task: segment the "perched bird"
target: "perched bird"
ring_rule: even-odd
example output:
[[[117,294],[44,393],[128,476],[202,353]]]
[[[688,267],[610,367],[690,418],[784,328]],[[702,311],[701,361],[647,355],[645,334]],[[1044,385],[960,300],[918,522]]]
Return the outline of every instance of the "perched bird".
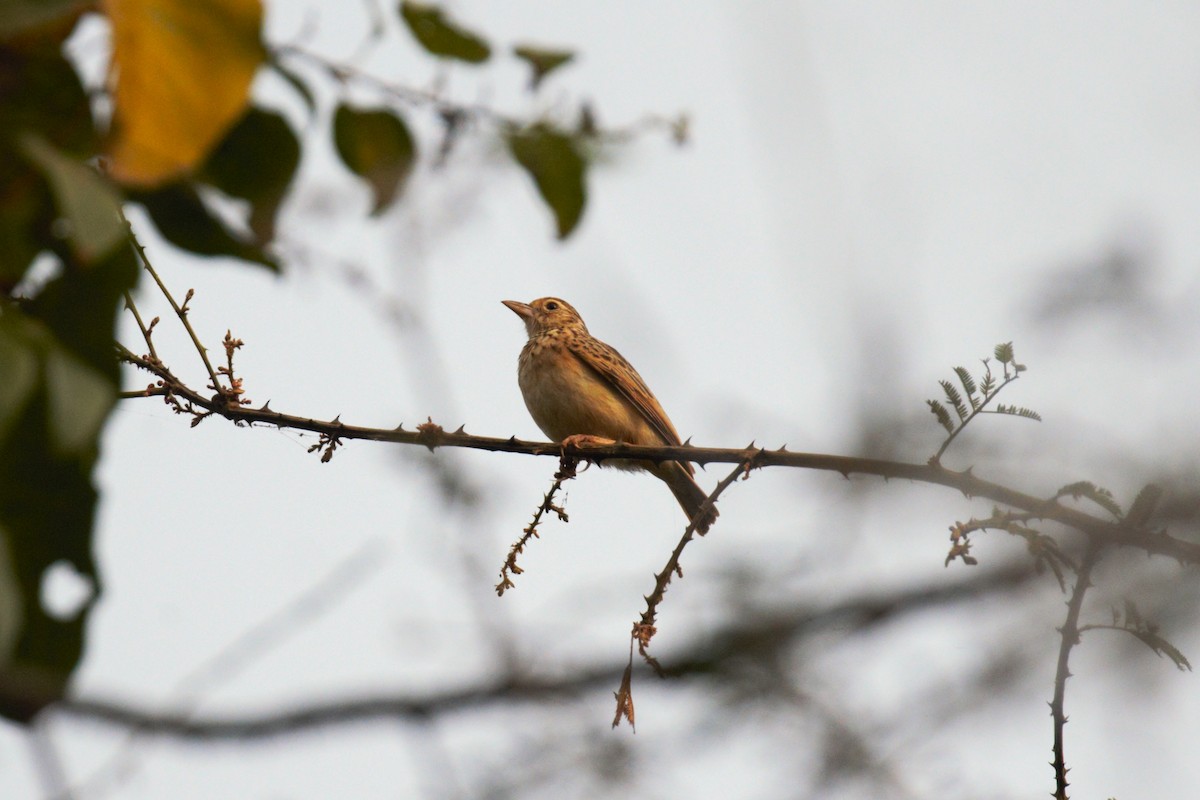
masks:
[[[678,445],[682,443],[668,416],[635,369],[612,347],[591,336],[582,318],[569,302],[548,296],[528,303],[506,300],[502,303],[523,319],[529,337],[519,357],[518,381],[527,407],[536,424],[552,440],[574,445],[607,444],[617,441],[635,445]],[[666,483],[690,520],[696,515],[707,495],[693,479],[694,469],[690,463],[673,461],[659,463],[621,459],[602,462],[623,469],[648,471]],[[719,513],[711,507],[695,528],[701,534],[706,532]]]

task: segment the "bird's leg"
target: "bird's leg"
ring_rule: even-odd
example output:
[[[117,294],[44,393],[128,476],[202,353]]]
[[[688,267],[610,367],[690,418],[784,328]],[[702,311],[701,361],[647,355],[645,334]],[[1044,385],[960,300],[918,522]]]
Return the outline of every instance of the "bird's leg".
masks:
[[[605,446],[615,444],[615,440],[598,436],[586,434],[576,434],[564,438],[560,443],[563,448],[572,447],[581,449],[589,447]]]
[[[565,448],[572,447],[582,449],[589,447],[603,446],[614,444],[615,440],[610,439],[603,437],[585,434],[576,434],[564,438],[560,443],[563,453],[565,459]],[[584,470],[590,467],[592,462],[586,462]]]

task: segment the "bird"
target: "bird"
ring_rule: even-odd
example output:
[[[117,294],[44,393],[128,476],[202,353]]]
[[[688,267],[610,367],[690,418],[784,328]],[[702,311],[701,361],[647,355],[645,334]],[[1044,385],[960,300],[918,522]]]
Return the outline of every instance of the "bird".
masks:
[[[545,296],[528,303],[510,300],[501,302],[521,318],[529,335],[518,360],[518,382],[525,404],[535,423],[553,441],[572,446],[602,445],[617,442],[649,446],[677,446],[682,444],[678,433],[662,407],[639,374],[617,350],[592,336],[578,311],[563,299]],[[601,464],[628,470],[645,470],[666,483],[699,534],[705,534],[719,514],[711,504],[702,516],[697,516],[708,495],[694,480],[694,469],[689,462],[612,459]]]

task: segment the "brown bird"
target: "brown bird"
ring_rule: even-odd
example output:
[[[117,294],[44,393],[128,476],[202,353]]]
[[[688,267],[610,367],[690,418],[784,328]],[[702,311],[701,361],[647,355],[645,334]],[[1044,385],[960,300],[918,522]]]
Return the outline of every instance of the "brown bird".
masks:
[[[678,445],[682,443],[668,416],[635,369],[612,347],[591,336],[582,318],[568,302],[548,296],[528,303],[506,300],[501,302],[523,319],[529,337],[519,357],[518,381],[527,407],[536,424],[552,440],[574,445],[609,444],[615,441],[647,446]],[[620,459],[602,462],[625,470],[646,470],[666,483],[690,520],[695,517],[708,494],[693,479],[694,469],[690,463],[673,461],[660,463]],[[711,507],[695,528],[705,534],[719,513]]]

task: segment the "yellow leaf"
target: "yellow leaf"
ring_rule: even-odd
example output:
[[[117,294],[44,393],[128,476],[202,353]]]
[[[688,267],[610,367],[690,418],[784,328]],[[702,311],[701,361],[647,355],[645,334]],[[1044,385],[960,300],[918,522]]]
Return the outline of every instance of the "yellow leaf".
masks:
[[[241,115],[249,99],[250,82],[266,55],[260,36],[262,9],[260,0],[104,0],[103,7],[112,23],[114,49],[109,81],[114,97],[114,138],[110,144],[111,174],[121,182],[146,187],[158,185],[197,166]]]

